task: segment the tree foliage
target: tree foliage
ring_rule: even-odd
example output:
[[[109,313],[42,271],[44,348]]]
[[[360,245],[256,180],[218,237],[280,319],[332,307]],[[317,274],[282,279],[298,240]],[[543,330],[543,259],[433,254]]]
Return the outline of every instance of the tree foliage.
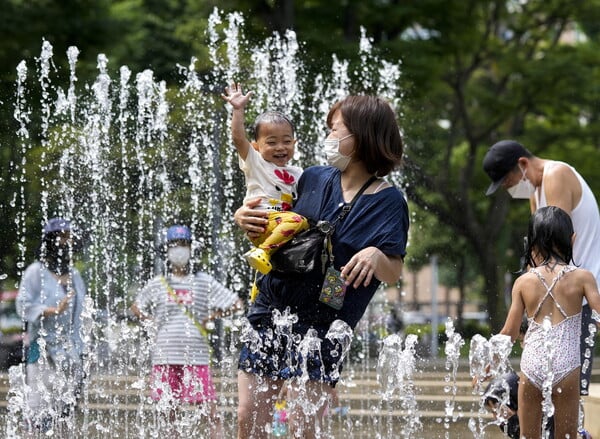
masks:
[[[597,81],[596,67],[598,59],[595,41],[571,43],[568,38],[582,3],[561,1],[497,2],[474,1],[470,2],[427,2],[431,5],[444,3],[446,14],[429,14],[415,18],[427,32],[427,38],[409,41],[415,54],[420,47],[419,71],[414,71],[409,58],[404,61],[404,74],[420,82],[411,91],[410,105],[419,105],[420,111],[410,112],[414,119],[407,129],[413,147],[408,156],[408,179],[407,192],[410,199],[445,223],[468,243],[469,250],[475,254],[485,281],[484,295],[497,328],[502,316],[502,273],[508,265],[517,266],[514,255],[521,251],[520,238],[526,230],[517,223],[506,224],[509,205],[506,193],[487,199],[482,195],[489,182],[481,170],[481,161],[487,147],[501,138],[517,138],[536,154],[566,161],[583,170],[583,165],[590,157],[566,155],[561,151],[585,148],[594,158],[598,155],[594,126],[586,121],[596,119]],[[522,202],[519,211],[525,220],[529,214]],[[423,75],[422,68],[430,70]]]
[[[290,28],[295,31],[306,60],[301,78],[313,80],[323,65],[329,65],[334,54],[354,65],[366,64],[356,47],[363,31],[378,55],[401,67],[398,113],[407,145],[403,189],[419,213],[411,229],[412,264],[418,265],[435,251],[445,270],[458,270],[458,260],[477,270],[477,275],[469,274],[467,284],[473,289],[480,288],[496,328],[503,317],[504,272],[516,271],[529,212],[526,203],[510,201],[505,192],[488,198],[483,195],[489,182],[480,165],[487,147],[501,138],[517,138],[538,156],[567,161],[581,172],[596,192],[600,189],[600,177],[593,171],[599,152],[599,33],[600,0],[466,0],[345,0],[337,2],[276,0],[176,1],[133,0],[95,1],[72,0],[61,2],[2,0],[3,25],[0,29],[0,60],[4,68],[0,77],[0,133],[2,166],[0,205],[4,219],[17,217],[14,197],[21,183],[14,171],[22,158],[15,134],[19,126],[13,118],[16,68],[21,59],[31,60],[39,55],[42,38],[51,42],[58,54],[75,44],[81,51],[78,83],[87,83],[97,75],[97,53],[106,53],[113,78],[121,65],[128,65],[134,73],[151,67],[157,80],[165,80],[173,97],[180,86],[179,64],[188,66],[193,56],[199,73],[210,84],[210,55],[205,33],[214,7],[226,12],[240,11],[245,18],[244,37],[251,45]],[[14,241],[15,223],[3,227],[0,244],[3,265],[0,271],[13,273],[18,244]],[[26,221],[40,225],[39,206],[28,200]],[[250,55],[240,61],[240,77],[254,71]],[[36,181],[28,181],[27,194],[39,190]],[[223,85],[214,80],[213,94]],[[311,138],[305,152],[319,139]],[[374,84],[365,92],[375,92],[378,84]],[[32,102],[39,102],[39,96],[28,96]],[[33,152],[28,160],[40,160]]]

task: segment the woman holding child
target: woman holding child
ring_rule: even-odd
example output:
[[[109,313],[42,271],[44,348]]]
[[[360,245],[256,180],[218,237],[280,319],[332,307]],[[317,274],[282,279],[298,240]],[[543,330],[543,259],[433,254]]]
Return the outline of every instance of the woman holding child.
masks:
[[[247,314],[255,336],[243,345],[239,360],[238,383],[239,400],[238,415],[238,434],[239,438],[268,437],[265,428],[271,421],[273,403],[282,388],[289,381],[288,400],[296,400],[300,391],[309,404],[318,407],[317,414],[321,414],[338,380],[344,346],[325,337],[333,321],[344,321],[349,329],[354,329],[382,281],[393,285],[401,276],[409,223],[406,199],[399,190],[381,179],[400,165],[404,147],[394,112],[388,103],[376,96],[349,96],[333,105],[326,119],[330,132],[323,146],[329,165],[306,168],[299,181],[297,198],[293,211],[314,222],[323,221],[335,222],[343,208],[349,204],[360,190],[364,189],[343,219],[337,222],[332,237],[333,268],[337,269],[346,289],[341,308],[336,309],[319,300],[324,277],[321,269],[301,275],[283,274],[273,271],[259,279],[257,284],[259,292]],[[257,201],[248,202],[235,213],[236,222],[251,237],[258,236],[267,224],[268,212],[252,209]],[[292,431],[304,437],[315,437],[318,428],[317,417],[297,406],[291,408],[290,425]],[[298,317],[292,328],[292,337],[283,337],[275,330],[273,311],[284,313],[287,308]],[[300,341],[309,331],[321,339],[320,353],[309,353],[304,359],[300,351]]]

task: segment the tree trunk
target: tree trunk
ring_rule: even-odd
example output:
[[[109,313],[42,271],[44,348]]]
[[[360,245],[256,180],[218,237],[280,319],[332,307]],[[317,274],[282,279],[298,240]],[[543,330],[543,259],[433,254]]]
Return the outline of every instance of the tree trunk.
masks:
[[[499,276],[499,268],[494,246],[490,246],[487,251],[486,257],[482,259],[482,271],[484,275],[484,292],[486,299],[487,309],[491,319],[491,325],[492,333],[497,333],[503,325],[505,318],[504,293],[503,276]]]
[[[274,16],[275,26],[278,31],[283,34],[286,30],[294,28],[294,22],[295,18],[294,9],[294,0],[278,0],[274,9],[275,11]]]

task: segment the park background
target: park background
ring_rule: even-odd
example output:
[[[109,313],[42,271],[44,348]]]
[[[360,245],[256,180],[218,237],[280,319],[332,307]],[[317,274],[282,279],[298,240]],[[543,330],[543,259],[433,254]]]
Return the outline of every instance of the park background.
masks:
[[[241,255],[249,245],[229,219],[243,198],[244,186],[228,140],[228,114],[220,95],[228,80],[236,79],[259,92],[247,119],[272,106],[290,114],[298,127],[298,164],[305,166],[319,162],[320,145],[325,135],[324,112],[338,91],[380,94],[394,104],[405,141],[405,166],[389,178],[404,191],[409,202],[411,227],[403,280],[379,293],[367,313],[367,327],[359,325],[348,371],[353,377],[341,396],[351,404],[351,420],[364,424],[365,437],[371,437],[374,426],[396,432],[406,413],[390,410],[418,400],[423,422],[435,425],[440,438],[464,424],[457,437],[467,437],[466,419],[479,408],[464,361],[458,379],[459,397],[450,396],[447,384],[457,378],[453,363],[426,362],[416,384],[422,393],[407,399],[384,399],[373,371],[382,338],[400,328],[389,318],[395,311],[407,332],[419,334],[418,356],[444,355],[444,316],[452,317],[458,333],[465,337],[461,358],[465,360],[470,335],[497,333],[506,315],[509,288],[517,275],[529,213],[527,201],[513,200],[503,191],[490,198],[484,195],[490,181],[480,166],[487,148],[500,139],[515,138],[540,157],[563,160],[576,167],[598,196],[599,190],[600,0],[436,0],[252,1],[96,0],[92,1],[0,0],[0,258],[0,289],[15,291],[23,268],[33,260],[44,219],[59,214],[72,217],[85,233],[77,265],[87,281],[95,312],[92,380],[88,383],[92,398],[84,408],[97,411],[90,419],[109,428],[108,436],[124,425],[135,438],[152,417],[140,416],[146,408],[142,383],[147,371],[147,337],[126,316],[135,289],[164,266],[158,235],[173,220],[192,225],[198,265],[246,297],[252,274]],[[219,390],[235,426],[235,356],[233,337],[214,337]],[[24,325],[6,320],[14,294],[7,293],[0,307],[0,344]],[[458,423],[447,422],[449,401],[465,412]],[[344,425],[340,437],[361,437]],[[139,110],[139,101],[147,91],[149,107]],[[129,71],[132,75],[127,87],[118,84]],[[131,94],[120,108],[120,90]],[[229,328],[218,328],[217,335],[228,335]],[[0,393],[8,392],[3,374]],[[120,394],[125,380],[128,394]]]
[[[487,148],[502,138],[516,139],[538,156],[566,161],[577,168],[597,195],[600,191],[598,106],[600,93],[600,1],[544,0],[473,1],[456,0],[234,1],[162,0],[84,1],[0,0],[2,14],[0,30],[0,143],[0,269],[3,290],[14,290],[24,266],[32,260],[43,219],[61,211],[47,194],[59,188],[59,169],[52,166],[64,146],[46,131],[33,129],[43,124],[45,92],[55,97],[57,89],[69,86],[67,49],[75,45],[79,50],[76,88],[88,90],[98,75],[98,53],[108,56],[106,70],[114,79],[124,64],[135,74],[151,68],[155,80],[166,86],[166,97],[175,109],[168,115],[173,124],[186,117],[175,105],[182,87],[180,67],[196,57],[195,70],[223,115],[218,124],[224,137],[227,133],[227,119],[219,93],[226,84],[211,79],[207,30],[216,7],[222,17],[237,11],[243,15],[243,42],[250,48],[272,38],[286,38],[286,30],[294,29],[303,69],[293,77],[315,78],[333,58],[346,60],[350,66],[366,64],[358,45],[365,39],[370,46],[370,56],[399,70],[392,77],[397,95],[386,97],[394,102],[405,141],[405,163],[396,181],[409,199],[411,218],[410,238],[403,280],[387,294],[399,311],[418,311],[430,316],[431,275],[417,277],[436,260],[440,291],[450,291],[448,300],[441,292],[440,315],[455,317],[458,331],[464,331],[463,311],[482,311],[484,327],[476,326],[466,332],[499,330],[507,309],[506,293],[518,272],[529,210],[527,201],[513,200],[503,191],[492,197],[484,196],[489,181],[480,164]],[[173,183],[173,202],[160,208],[167,213],[160,224],[173,219],[192,224],[200,216],[182,202],[188,181],[178,177],[187,158],[174,140],[170,145],[149,144],[146,157],[161,161]],[[52,70],[58,72],[49,91],[32,86],[27,94],[28,138],[18,132],[24,116],[16,114],[17,66],[25,59],[34,73],[25,81],[34,84],[43,41],[51,43],[55,55]],[[218,259],[219,236],[203,235],[203,224],[195,223],[195,235],[207,250],[201,265],[243,294],[252,275],[239,257],[231,261]],[[126,307],[128,298],[122,282],[102,286],[101,268],[89,253],[98,252],[98,246],[88,245],[80,268],[85,273],[94,272],[89,290],[101,308]],[[123,259],[115,258],[113,271],[133,285],[145,281],[155,268],[155,247],[144,248],[137,237],[127,240],[137,251]],[[141,232],[137,199],[153,195],[122,187],[119,197],[132,197],[129,210],[118,219],[152,243],[157,224]],[[244,195],[241,173],[234,170],[232,191],[214,200],[223,215],[230,218]],[[240,52],[239,81],[253,83],[251,51]],[[301,145],[303,166],[317,162],[311,151],[319,151],[321,138],[313,138]],[[377,93],[377,84],[350,85],[352,93]],[[244,238],[233,230],[233,248],[246,248]],[[131,188],[139,176],[132,171],[126,184]],[[116,143],[113,160],[123,160]],[[87,237],[89,244],[94,242],[95,234]],[[159,155],[170,150],[169,158]],[[285,74],[276,80],[286,82]]]

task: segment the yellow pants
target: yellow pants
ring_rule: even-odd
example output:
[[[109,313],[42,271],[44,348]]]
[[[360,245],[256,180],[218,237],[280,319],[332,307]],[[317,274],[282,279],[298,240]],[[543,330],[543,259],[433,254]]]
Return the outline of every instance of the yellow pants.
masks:
[[[302,216],[290,211],[277,211],[269,214],[269,222],[265,231],[257,238],[252,240],[254,245],[262,249],[269,255],[270,255],[285,243],[292,239],[294,235],[308,228],[308,221]]]

